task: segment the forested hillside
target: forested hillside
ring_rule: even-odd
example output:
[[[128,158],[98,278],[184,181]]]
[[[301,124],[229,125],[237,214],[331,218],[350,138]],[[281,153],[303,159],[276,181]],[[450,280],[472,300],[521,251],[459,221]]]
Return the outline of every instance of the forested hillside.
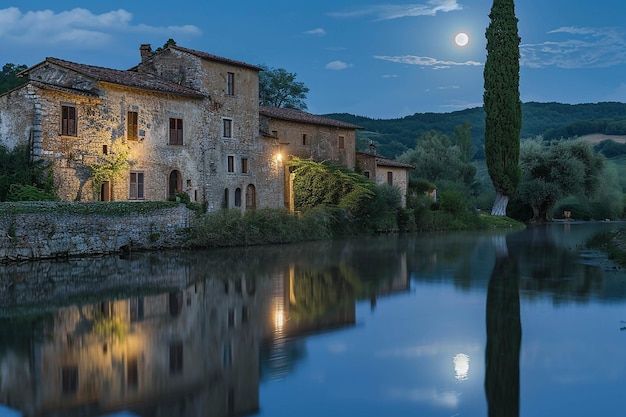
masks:
[[[363,126],[363,130],[358,132],[358,150],[367,150],[370,140],[376,144],[379,154],[394,158],[398,156],[408,149],[414,148],[416,140],[424,133],[434,129],[452,137],[454,128],[467,122],[471,125],[472,144],[476,152],[473,158],[482,160],[483,152],[485,114],[482,107],[447,113],[418,113],[398,119],[375,119],[347,114],[326,114],[327,117]],[[626,135],[626,103],[610,102],[571,105],[558,103],[545,103],[529,102],[522,105],[523,118],[521,135],[522,139],[542,136],[546,139],[580,136],[595,133],[618,135]]]

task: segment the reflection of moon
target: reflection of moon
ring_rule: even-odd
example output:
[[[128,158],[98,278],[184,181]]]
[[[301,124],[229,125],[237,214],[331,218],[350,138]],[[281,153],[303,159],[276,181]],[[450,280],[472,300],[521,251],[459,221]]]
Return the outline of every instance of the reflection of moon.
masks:
[[[462,32],[460,33],[458,33],[455,37],[455,43],[459,46],[464,46],[468,44],[469,38],[467,34]]]
[[[468,380],[469,371],[470,359],[468,355],[460,353],[454,357],[455,377],[458,381]]]

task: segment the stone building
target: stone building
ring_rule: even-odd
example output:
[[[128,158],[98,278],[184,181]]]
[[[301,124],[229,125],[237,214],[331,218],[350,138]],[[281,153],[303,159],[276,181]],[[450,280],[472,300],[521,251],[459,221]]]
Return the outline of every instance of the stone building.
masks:
[[[259,111],[260,115],[260,130],[262,135],[273,144],[280,154],[288,160],[294,157],[305,159],[310,159],[317,162],[330,161],[351,169],[355,169],[356,159],[356,131],[362,127],[356,125],[312,114],[294,109],[269,107],[261,106]],[[285,164],[283,176],[285,182],[283,195],[285,207],[293,208],[293,202],[291,188],[293,178],[289,175],[289,167]]]
[[[66,201],[117,200],[165,200],[185,191],[193,201],[205,204],[208,211],[224,208],[282,207],[282,166],[272,153],[276,149],[259,135],[258,77],[259,67],[172,45],[154,54],[149,45],[141,45],[141,63],[129,70],[118,70],[75,63],[51,57],[21,73],[29,79],[25,85],[0,96],[0,143],[11,149],[20,144],[30,146],[33,157],[46,160],[53,168],[54,184],[59,196]],[[115,174],[102,177],[93,174],[101,171]]]
[[[400,188],[402,199],[402,207],[406,207],[406,198],[408,190],[409,176],[409,171],[416,168],[413,165],[402,163],[392,159],[380,156],[375,153],[360,152],[356,152],[356,157],[357,165],[363,174],[367,177],[373,180],[377,184],[388,184]]]

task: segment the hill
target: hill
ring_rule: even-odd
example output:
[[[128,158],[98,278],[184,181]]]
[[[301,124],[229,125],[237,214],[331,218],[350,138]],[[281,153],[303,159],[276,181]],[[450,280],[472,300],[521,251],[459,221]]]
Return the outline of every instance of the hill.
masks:
[[[375,119],[343,113],[327,114],[323,116],[362,126],[363,130],[357,133],[357,149],[366,150],[370,140],[376,144],[378,152],[384,156],[395,158],[406,150],[414,147],[416,141],[422,134],[431,130],[436,130],[452,136],[455,127],[467,122],[471,125],[472,143],[477,152],[475,158],[481,159],[484,140],[485,113],[482,107],[478,107],[449,113],[420,113],[396,119]],[[591,134],[626,135],[626,103],[607,102],[569,105],[571,104],[527,102],[522,104],[522,125],[521,138],[528,138],[542,136],[546,139],[565,137],[582,136]]]

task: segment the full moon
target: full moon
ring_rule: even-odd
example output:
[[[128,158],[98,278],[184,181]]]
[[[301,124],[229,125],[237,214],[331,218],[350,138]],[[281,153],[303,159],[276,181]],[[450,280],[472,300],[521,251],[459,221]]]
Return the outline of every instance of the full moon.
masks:
[[[464,46],[468,44],[469,38],[467,34],[462,32],[460,33],[458,33],[455,37],[455,43],[459,46]]]

